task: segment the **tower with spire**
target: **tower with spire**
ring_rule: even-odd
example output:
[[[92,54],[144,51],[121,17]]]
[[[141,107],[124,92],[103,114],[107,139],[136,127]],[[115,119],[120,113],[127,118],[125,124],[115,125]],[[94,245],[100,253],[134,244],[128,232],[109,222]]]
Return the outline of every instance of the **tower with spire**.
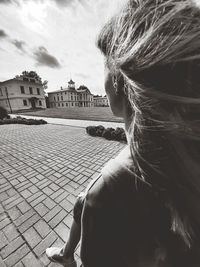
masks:
[[[71,78],[70,81],[68,83],[68,88],[71,89],[75,90],[75,83]]]

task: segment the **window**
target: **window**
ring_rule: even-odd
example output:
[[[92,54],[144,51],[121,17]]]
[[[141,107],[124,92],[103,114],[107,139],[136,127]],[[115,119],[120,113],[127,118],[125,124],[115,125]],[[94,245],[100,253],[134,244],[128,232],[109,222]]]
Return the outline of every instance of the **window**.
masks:
[[[59,108],[60,107],[60,103],[58,103]]]
[[[24,107],[25,106],[27,106],[27,100],[23,100]]]
[[[56,101],[55,95],[54,97],[54,101]]]
[[[29,90],[30,94],[34,94],[33,93],[32,87],[29,87]]]
[[[64,103],[62,103],[63,108],[64,107]]]
[[[0,90],[0,96],[3,96],[3,93],[1,87]]]
[[[40,95],[40,90],[41,89],[37,88],[37,94]]]
[[[72,101],[72,105],[73,107],[73,103]]]
[[[68,103],[66,103],[66,106],[68,106]]]
[[[63,96],[61,96],[61,100],[63,100]]]
[[[59,96],[57,96],[57,100],[59,101]]]
[[[73,100],[73,96],[71,96],[71,100]]]
[[[39,106],[42,106],[42,102],[43,101],[39,100]]]
[[[21,93],[24,94],[25,94],[24,86],[20,86]]]

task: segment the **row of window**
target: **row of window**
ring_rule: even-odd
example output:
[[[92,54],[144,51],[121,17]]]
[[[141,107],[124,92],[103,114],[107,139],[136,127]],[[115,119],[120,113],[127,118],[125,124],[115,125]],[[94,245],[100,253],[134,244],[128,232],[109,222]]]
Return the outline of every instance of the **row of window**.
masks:
[[[25,98],[23,101],[23,105],[26,106],[28,106],[28,102]],[[43,101],[39,100],[39,106],[42,106],[42,102]]]
[[[78,102],[74,103],[74,102],[69,103],[65,102],[67,103],[51,103],[51,106],[54,107],[79,107],[80,106],[85,107],[89,107],[92,105],[88,105],[90,104],[84,102],[80,104]]]
[[[66,107],[70,106],[70,103],[65,103],[65,106],[64,103],[59,103],[57,104],[59,108],[60,107],[62,106],[62,107],[66,106]],[[72,101],[71,106],[78,106],[78,103],[73,103]],[[56,107],[56,104],[55,105]]]
[[[72,101],[75,100],[75,101],[82,100],[81,94],[80,96],[80,99],[78,99],[78,96],[75,96],[71,95],[71,99]],[[57,97],[57,101],[60,101],[60,99],[63,101],[63,97],[62,94],[60,98],[59,97],[58,95]],[[88,99],[86,98],[84,99],[83,97],[83,101],[84,100],[92,101],[94,99],[90,98]],[[54,101],[56,101],[56,97],[54,95]]]
[[[21,94],[25,94],[25,90],[24,86],[20,86]],[[29,87],[29,93],[32,94],[33,94],[33,88],[31,87]],[[40,95],[40,88],[36,88],[37,92],[37,95]]]

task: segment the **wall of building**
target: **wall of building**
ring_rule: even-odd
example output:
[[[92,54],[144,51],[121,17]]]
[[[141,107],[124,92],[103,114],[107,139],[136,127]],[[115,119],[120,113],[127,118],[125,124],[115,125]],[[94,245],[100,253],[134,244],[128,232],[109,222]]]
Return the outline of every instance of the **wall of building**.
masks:
[[[98,107],[105,106],[109,106],[109,103],[107,97],[94,97],[94,106]]]
[[[12,79],[14,80],[6,81],[0,84],[0,106],[4,107],[5,108],[10,112],[10,106],[13,112],[14,111],[21,110],[32,109],[33,107],[31,103],[31,98],[35,98],[34,101],[34,107],[37,108],[46,108],[46,105],[44,91],[42,85],[39,83],[30,82],[26,82],[22,80],[18,80]],[[8,105],[10,101],[10,105],[11,106]]]

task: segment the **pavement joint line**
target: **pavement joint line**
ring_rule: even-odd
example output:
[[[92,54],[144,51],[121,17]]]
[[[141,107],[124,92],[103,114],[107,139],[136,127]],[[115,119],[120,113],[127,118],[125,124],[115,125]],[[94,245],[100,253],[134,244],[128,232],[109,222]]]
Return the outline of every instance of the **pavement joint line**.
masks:
[[[23,240],[28,247],[29,249],[40,262],[41,262],[38,256],[36,255],[31,247],[23,235],[19,230],[18,227],[17,227],[12,219],[9,214],[4,208],[3,206],[4,211],[6,215],[9,219],[11,223],[15,226],[15,230],[17,231],[19,235]],[[22,246],[16,248],[16,250],[11,253],[13,253],[25,244],[20,245]],[[21,261],[21,259],[17,262],[16,263],[16,264]],[[29,253],[28,251],[27,255]]]
[[[29,249],[40,262],[41,263],[43,264],[43,262],[41,261],[39,256],[34,252],[34,248],[31,247],[21,232],[19,230],[17,225],[16,227],[15,221],[13,221],[9,214],[5,209],[3,205],[2,203],[3,211],[5,213],[9,220],[14,226],[19,235],[23,240],[28,247]],[[59,238],[60,238],[57,233],[52,226],[48,224],[48,225],[51,230],[51,232],[54,232],[57,237],[55,241],[53,241],[53,243]],[[33,206],[32,208],[40,218],[38,221],[42,219],[43,221],[43,217],[38,214],[38,213]],[[65,210],[67,214],[66,217],[71,214],[71,211],[69,212],[64,209]],[[17,249],[16,247],[16,250],[11,253],[14,253],[18,248],[19,250],[19,246]],[[55,216],[51,218],[51,220],[54,219],[54,218],[57,214]],[[61,210],[63,210],[62,206],[61,208],[60,206]],[[28,219],[24,221],[24,222],[28,220],[29,218]],[[32,217],[31,215],[30,219]],[[35,230],[37,231],[36,228]],[[26,200],[25,198],[24,200]]]
[[[29,128],[15,126],[11,128],[10,124],[7,128],[16,130],[18,132],[12,133],[7,137],[6,127],[2,127],[6,142],[3,147],[3,151],[0,151],[0,154],[4,160],[2,165],[4,165],[2,175],[3,186],[9,183],[9,188],[13,189],[19,194],[23,202],[27,203],[31,211],[29,215],[25,216],[23,222],[23,216],[18,222],[21,226],[20,236],[24,233],[29,225],[39,233],[36,228],[36,223],[44,220],[44,215],[51,211],[51,205],[62,208],[59,212],[55,214],[49,215],[49,222],[47,222],[50,231],[54,237],[53,244],[57,240],[64,240],[65,235],[59,235],[55,230],[59,224],[62,230],[61,222],[69,228],[67,221],[72,214],[69,203],[73,204],[76,195],[84,189],[95,174],[99,174],[100,169],[109,159],[113,157],[113,153],[119,152],[122,148],[123,144],[101,139],[96,144],[96,138],[88,136],[83,129],[77,133],[70,127],[60,127],[60,125],[52,126],[47,129],[37,128],[40,129],[38,135],[42,134],[40,139],[33,139],[33,143],[29,143],[29,139],[38,132],[35,130],[28,130]],[[15,224],[15,220],[27,213],[26,206],[21,205],[22,209],[18,209],[18,204],[7,211],[11,217],[11,221],[15,228],[19,227]],[[48,264],[44,256],[44,249],[41,240],[30,250],[33,254],[33,249],[38,246],[36,253],[43,254],[36,257],[35,252],[33,255],[40,260],[42,264]],[[21,138],[26,141],[21,143],[17,135],[16,142],[9,144],[6,150],[6,143],[17,134],[22,130]],[[45,198],[38,203],[34,202],[33,196],[38,193]],[[44,139],[44,143],[42,143],[48,129],[53,129],[53,133],[50,134],[50,138]],[[8,189],[6,192],[7,196],[12,196],[13,192]],[[75,138],[69,137],[69,141],[64,139],[74,133]],[[37,216],[37,222],[32,217],[32,212]],[[59,138],[65,142],[60,141],[54,143],[55,138]],[[52,205],[45,202],[46,199],[52,200]],[[34,179],[37,175],[41,175],[42,179]],[[37,158],[38,150],[41,151],[40,158]],[[84,174],[76,181],[74,177]],[[47,178],[49,183],[45,181],[41,182],[43,178]],[[37,206],[41,203],[44,208],[42,212],[41,207]],[[52,142],[52,149],[47,149]],[[76,139],[77,138],[79,145],[75,145]],[[55,173],[59,173],[59,177],[54,176]],[[27,149],[21,149],[21,144]],[[54,194],[60,189],[59,193],[55,196]],[[29,242],[29,247],[32,243],[27,240],[25,243]],[[45,188],[40,185],[46,184]],[[15,172],[9,170],[14,168]],[[17,215],[17,208],[20,213]],[[34,152],[29,152],[32,148]],[[45,242],[50,242],[50,238]],[[45,169],[41,168],[44,164]],[[55,134],[60,133],[59,128],[62,134]],[[102,147],[107,150],[104,151]],[[60,219],[64,216],[64,219]]]
[[[19,203],[17,204],[19,204],[25,200],[27,202],[29,203],[27,204],[30,204],[27,200],[21,193],[20,191],[19,194],[22,198],[23,198],[21,202]],[[53,201],[55,200],[51,198],[52,197],[43,192],[43,195],[45,195],[51,199]],[[58,206],[62,209],[63,209],[62,205],[59,204],[61,203],[56,203],[56,206]],[[38,215],[42,218],[38,213],[38,212],[34,207],[36,206],[31,206]],[[12,188],[15,189],[13,185],[9,182]],[[69,211],[65,211],[68,213],[67,215],[72,211],[67,212]],[[67,182],[67,184],[71,181],[73,180],[71,180]],[[34,185],[36,184],[33,184],[31,181],[32,185]],[[66,192],[68,191],[64,189]],[[55,232],[53,229],[53,228],[51,229]],[[63,189],[62,187],[59,188]],[[52,218],[53,219],[56,215]],[[62,194],[61,192],[60,196]],[[44,205],[46,206],[45,203]],[[45,184],[45,181],[44,182]]]

